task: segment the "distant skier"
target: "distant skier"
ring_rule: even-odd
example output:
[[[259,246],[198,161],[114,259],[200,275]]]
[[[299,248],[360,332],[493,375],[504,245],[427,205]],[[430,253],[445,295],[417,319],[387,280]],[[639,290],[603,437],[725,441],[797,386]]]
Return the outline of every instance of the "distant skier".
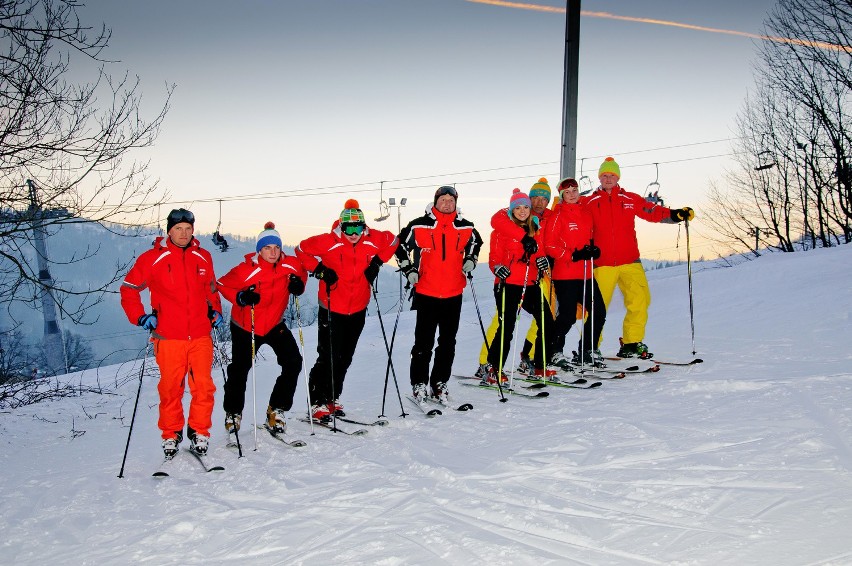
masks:
[[[454,187],[442,186],[435,191],[433,206],[428,207],[424,215],[411,221],[399,234],[399,246],[396,252],[399,267],[414,287],[412,309],[417,311],[413,346],[411,352],[410,377],[414,398],[423,403],[430,395],[443,404],[449,403],[447,383],[451,375],[462,304],[462,294],[466,284],[466,276],[476,267],[479,251],[483,242],[473,223],[463,217],[457,207],[458,193]],[[434,353],[435,357],[431,372],[429,366],[437,332],[439,332]]]
[[[640,195],[626,191],[619,185],[620,167],[612,157],[607,157],[601,165],[598,174],[601,185],[591,194],[580,199],[592,216],[595,244],[600,247],[601,256],[595,263],[595,278],[608,309],[616,284],[622,292],[626,312],[623,324],[622,344],[618,353],[618,357],[637,357],[648,359],[654,356],[643,342],[651,298],[646,276],[640,261],[635,225],[635,217],[658,223],[676,223],[695,218],[693,208],[671,209],[648,201]]]
[[[213,348],[210,331],[223,323],[222,309],[211,256],[193,236],[195,218],[192,212],[183,208],[172,210],[167,217],[167,238],[157,237],[152,248],[140,255],[126,276],[120,289],[121,303],[129,321],[150,331],[160,375],[158,390],[160,396],[158,425],[161,431],[163,451],[168,459],[174,456],[183,437],[184,424],[193,451],[202,455],[207,452],[214,401],[215,386],[212,378]],[[190,387],[191,397],[188,421],[185,421],[182,400],[186,382]],[[146,313],[141,298],[141,291],[149,289],[152,312]]]
[[[272,348],[281,370],[270,395],[267,411],[267,425],[271,431],[282,435],[286,430],[285,412],[292,408],[294,395],[303,360],[293,335],[283,319],[291,294],[298,296],[304,292],[307,273],[298,258],[281,253],[282,241],[272,222],[267,222],[257,238],[256,253],[247,254],[244,261],[218,280],[218,287],[223,297],[234,305],[231,315],[232,360],[227,369],[228,379],[224,387],[225,428],[229,433],[239,430],[245,399],[247,377],[252,365],[252,329],[254,333],[254,353],[265,343]]]
[[[368,228],[357,200],[351,199],[346,202],[338,219],[333,223],[331,232],[304,239],[296,248],[296,254],[302,263],[320,282],[318,294],[319,306],[318,319],[317,360],[310,372],[309,389],[312,404],[311,414],[314,419],[323,419],[334,413],[341,414],[343,408],[339,401],[346,373],[351,363],[358,340],[365,324],[366,312],[371,296],[371,286],[378,275],[381,265],[392,257],[397,247],[397,239],[393,233]]]

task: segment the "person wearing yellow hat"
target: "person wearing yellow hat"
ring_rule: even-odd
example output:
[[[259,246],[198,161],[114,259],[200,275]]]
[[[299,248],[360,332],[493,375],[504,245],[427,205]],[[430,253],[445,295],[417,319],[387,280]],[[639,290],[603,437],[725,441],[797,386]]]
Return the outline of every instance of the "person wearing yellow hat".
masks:
[[[636,217],[655,223],[675,223],[694,219],[694,210],[689,207],[671,209],[656,203],[649,202],[640,195],[627,191],[619,185],[621,175],[619,165],[613,157],[607,157],[600,165],[598,173],[600,185],[592,194],[581,198],[581,202],[592,215],[594,241],[601,251],[600,258],[595,261],[595,277],[608,310],[616,284],[622,292],[626,312],[618,357],[635,357],[650,359],[653,355],[643,342],[651,297],[646,276],[640,261],[635,225]]]

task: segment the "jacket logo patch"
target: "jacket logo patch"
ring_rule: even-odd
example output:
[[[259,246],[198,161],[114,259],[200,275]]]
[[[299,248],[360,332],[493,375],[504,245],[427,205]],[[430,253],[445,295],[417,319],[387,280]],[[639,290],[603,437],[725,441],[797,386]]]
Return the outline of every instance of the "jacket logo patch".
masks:
[[[576,231],[579,229],[577,223],[575,222],[569,222],[568,225],[568,229],[571,231]]]
[[[625,202],[624,204],[623,202],[623,207],[626,209],[634,209],[634,206],[632,202]]]
[[[198,271],[199,275],[203,277],[204,276],[206,276],[206,269],[204,268],[199,268]]]

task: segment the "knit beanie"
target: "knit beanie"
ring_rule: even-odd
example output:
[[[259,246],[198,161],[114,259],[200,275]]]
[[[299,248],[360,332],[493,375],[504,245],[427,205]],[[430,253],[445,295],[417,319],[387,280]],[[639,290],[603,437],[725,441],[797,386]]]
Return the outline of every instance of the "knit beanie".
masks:
[[[260,252],[262,248],[268,245],[277,245],[280,249],[282,246],[282,241],[279,232],[274,229],[276,225],[270,221],[264,225],[264,230],[259,233],[257,238],[256,251]]]
[[[531,208],[531,202],[529,197],[526,193],[521,192],[519,188],[515,188],[510,199],[508,211],[509,216],[511,216],[515,208],[521,205],[523,205]]]
[[[350,223],[365,224],[365,218],[363,213],[357,200],[353,199],[350,199],[345,202],[343,211],[341,212],[339,217],[341,224]]]
[[[620,179],[620,168],[618,164],[613,157],[607,157],[601,165],[598,172],[599,179],[601,175],[607,173],[613,174]]]
[[[560,194],[560,198],[562,198],[561,192],[570,187],[580,188],[577,180],[571,177],[568,177],[561,180],[558,185]]]
[[[183,208],[175,209],[170,212],[167,218],[167,224],[166,233],[168,233],[175,225],[183,222],[187,222],[194,227],[195,218],[192,212]]]
[[[529,192],[529,197],[542,197],[546,198],[549,202],[551,198],[551,189],[546,178],[542,177],[537,182],[533,184]]]

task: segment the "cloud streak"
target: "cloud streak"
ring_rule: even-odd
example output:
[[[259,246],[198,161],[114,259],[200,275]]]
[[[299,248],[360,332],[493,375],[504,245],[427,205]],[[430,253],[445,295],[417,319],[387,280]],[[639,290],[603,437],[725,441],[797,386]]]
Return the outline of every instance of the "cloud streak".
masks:
[[[836,51],[852,52],[852,47],[824,42],[803,40],[764,35],[725,29],[714,28],[658,19],[623,16],[606,12],[588,11],[582,10],[581,16],[666,26],[704,32],[724,34],[789,44]],[[469,2],[518,9],[530,10],[539,12],[564,14],[566,9],[557,7],[528,3],[499,0],[465,0]]]

